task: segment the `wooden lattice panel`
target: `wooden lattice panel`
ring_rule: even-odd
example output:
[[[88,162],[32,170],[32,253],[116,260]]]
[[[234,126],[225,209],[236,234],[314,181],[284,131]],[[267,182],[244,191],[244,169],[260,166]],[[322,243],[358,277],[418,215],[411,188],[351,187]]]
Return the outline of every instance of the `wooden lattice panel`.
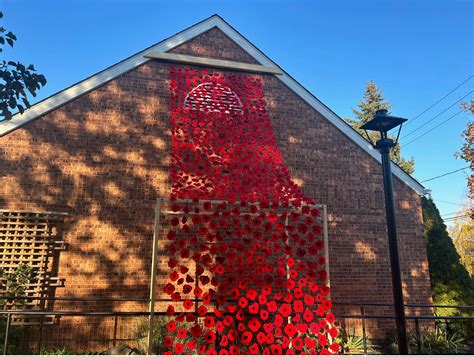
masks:
[[[56,276],[57,262],[59,252],[67,247],[61,239],[62,235],[61,229],[66,214],[54,212],[40,212],[22,211],[0,210],[0,268],[6,274],[14,272],[18,266],[25,264],[32,268],[32,278],[26,288],[26,297],[49,297],[55,287],[63,286],[63,281]],[[41,302],[37,300],[27,300],[17,303],[8,300],[4,308],[11,309],[41,309]],[[0,289],[0,294],[5,296],[5,280],[3,280]]]

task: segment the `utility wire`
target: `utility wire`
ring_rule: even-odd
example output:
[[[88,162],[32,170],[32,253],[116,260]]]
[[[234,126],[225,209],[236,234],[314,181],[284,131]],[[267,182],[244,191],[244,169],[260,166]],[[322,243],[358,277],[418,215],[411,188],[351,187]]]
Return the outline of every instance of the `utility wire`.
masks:
[[[450,117],[436,126],[422,134],[407,143],[403,143],[404,148],[405,147],[408,145],[424,136],[437,128],[455,117],[460,114],[464,112],[464,110],[460,110],[460,111]]]
[[[433,199],[433,201],[445,203],[449,204],[458,205],[458,206],[463,204],[461,203],[457,203],[448,201]]]
[[[445,218],[449,218],[449,216],[454,215],[459,215],[460,212],[458,211],[459,212],[454,212],[448,213],[441,215],[442,219],[444,216]]]
[[[447,218],[448,219],[456,216],[462,216],[469,215],[469,213],[465,210],[460,210],[456,212],[447,213],[440,216],[443,218]],[[452,217],[450,217],[451,215]]]
[[[409,125],[410,124],[418,118],[436,105],[447,97],[464,84],[474,77],[474,75],[471,75],[456,87],[444,96],[431,105],[426,109],[416,116],[406,123],[405,126]]]
[[[409,136],[428,124],[438,117],[443,114],[458,103],[460,101],[469,95],[474,92],[472,90],[466,94],[462,97],[458,99],[452,104],[439,113],[435,116],[430,119],[418,127],[402,137],[400,140],[401,140]]]
[[[469,168],[470,168],[470,166],[466,166],[466,167],[461,168],[454,171],[449,172],[432,178],[421,181],[419,182],[421,183],[431,181],[445,176],[450,175],[463,170]]]
[[[469,216],[457,216],[459,217],[446,218],[442,218],[443,222],[446,223],[458,221],[466,219]]]
[[[447,216],[442,216],[442,217],[445,221],[446,219],[448,220],[458,218],[464,217],[468,217],[471,215],[467,213],[458,212],[457,215],[451,216],[445,217]]]
[[[457,216],[453,217],[443,218],[443,221],[447,222],[449,221],[453,221],[457,219],[470,217],[470,215],[460,215],[462,216]]]

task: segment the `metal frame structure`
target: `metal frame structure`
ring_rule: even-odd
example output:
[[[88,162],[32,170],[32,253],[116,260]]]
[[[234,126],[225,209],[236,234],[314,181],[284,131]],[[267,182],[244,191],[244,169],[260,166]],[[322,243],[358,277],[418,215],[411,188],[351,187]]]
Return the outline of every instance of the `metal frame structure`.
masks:
[[[157,263],[160,234],[160,219],[161,213],[168,214],[179,214],[179,212],[161,212],[162,203],[166,202],[187,203],[200,203],[209,202],[215,204],[220,204],[228,201],[220,200],[200,200],[196,201],[191,199],[176,199],[172,200],[168,198],[158,198],[156,203],[155,210],[154,230],[152,248],[151,267],[150,288],[149,295],[150,299],[149,310],[149,320],[148,343],[148,354],[151,354],[153,329],[154,324],[153,319],[155,315],[155,299],[156,285]],[[328,242],[327,206],[322,204],[308,204],[307,207],[320,209],[322,213],[324,244],[325,268],[327,275],[326,283],[329,288],[330,286],[329,255]],[[237,204],[241,201],[237,201],[232,204]],[[287,266],[287,274],[289,274]]]

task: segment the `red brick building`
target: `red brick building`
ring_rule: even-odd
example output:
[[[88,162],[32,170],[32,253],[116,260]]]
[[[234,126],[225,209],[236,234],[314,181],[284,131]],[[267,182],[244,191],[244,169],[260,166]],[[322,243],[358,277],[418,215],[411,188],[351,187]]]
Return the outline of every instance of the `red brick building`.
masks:
[[[274,136],[293,181],[299,186],[305,195],[327,206],[329,226],[329,259],[332,298],[336,303],[345,301],[391,303],[392,297],[381,166],[379,155],[359,134],[228,24],[215,15],[44,100],[7,122],[0,122],[0,208],[7,210],[50,211],[68,213],[61,238],[69,247],[59,255],[54,273],[64,281],[64,286],[50,291],[57,297],[148,298],[155,201],[159,197],[169,197],[171,191],[169,173],[171,148],[170,99],[169,89],[170,69],[188,67],[213,72],[251,74],[260,78]],[[392,163],[397,215],[398,234],[405,299],[407,303],[429,304],[431,300],[430,284],[420,200],[424,187]],[[146,305],[128,302],[81,305],[57,302],[54,309],[113,309],[118,310],[145,309]],[[336,306],[334,312],[358,312],[358,307],[343,308]],[[159,271],[166,275],[166,266],[162,257]]]

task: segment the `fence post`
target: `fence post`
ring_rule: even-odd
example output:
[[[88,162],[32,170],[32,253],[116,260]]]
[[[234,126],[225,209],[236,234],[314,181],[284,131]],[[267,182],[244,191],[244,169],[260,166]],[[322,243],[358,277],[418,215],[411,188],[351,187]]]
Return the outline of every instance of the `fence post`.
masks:
[[[7,353],[9,336],[11,321],[11,313],[8,313],[7,316],[7,323],[5,332],[4,347],[3,351],[3,355],[6,355]]]
[[[43,337],[44,318],[45,305],[45,301],[46,300],[42,299],[40,301],[40,307],[41,315],[40,319],[39,336],[38,347],[37,354],[41,354],[42,341]]]
[[[362,317],[362,326],[363,344],[364,354],[367,355],[367,347],[366,334],[365,317],[365,312],[364,305],[360,305],[360,310]]]
[[[420,334],[419,325],[419,321],[417,317],[415,317],[415,329],[417,344],[417,351],[420,356],[421,354],[421,343]]]
[[[41,354],[42,341],[43,337],[43,331],[44,319],[44,315],[42,314],[40,318],[39,336],[38,347],[38,349],[37,354]]]
[[[149,320],[148,343],[147,354],[149,355],[153,353],[151,353],[153,337],[153,327],[155,307],[154,305],[155,301],[156,278],[157,262],[158,246],[158,242],[160,223],[161,199],[158,199],[156,204],[155,213],[154,231],[153,238],[152,258],[151,267],[150,295],[149,316]]]
[[[116,344],[118,323],[118,317],[116,314],[114,317],[114,330],[113,334],[114,332],[113,339],[113,345],[115,348]]]

